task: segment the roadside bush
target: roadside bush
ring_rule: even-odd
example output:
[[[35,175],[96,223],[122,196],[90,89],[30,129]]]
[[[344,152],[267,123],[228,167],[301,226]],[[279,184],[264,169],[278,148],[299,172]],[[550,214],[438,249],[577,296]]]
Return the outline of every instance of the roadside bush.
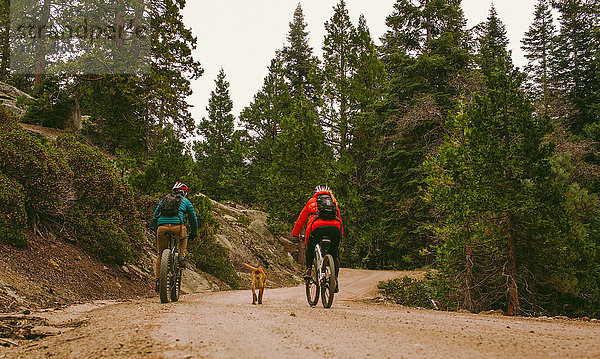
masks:
[[[407,277],[397,278],[387,281],[380,282],[378,287],[383,290],[386,298],[393,301],[398,304],[413,307],[418,307],[434,309],[456,309],[457,307],[450,294],[450,289],[439,274],[428,274],[425,279],[415,279]]]
[[[196,214],[198,218],[198,236],[202,238],[212,236],[218,231],[219,227],[219,223],[212,215],[212,204],[209,198],[203,195],[198,195],[194,196],[191,196],[190,199],[195,209]]]
[[[103,213],[94,212],[89,206],[83,205],[74,207],[70,213],[70,218],[72,229],[71,235],[76,237],[81,246],[104,262],[115,263],[121,265],[135,259],[137,240],[132,240],[124,228],[124,220],[118,211],[114,210]]]
[[[213,236],[202,238],[200,237],[193,241],[189,242],[188,248],[192,259],[198,268],[205,272],[213,275],[226,283],[233,289],[239,288],[240,283],[240,279],[232,265],[227,248],[223,247]]]
[[[72,136],[62,136],[57,139],[58,145],[64,152],[69,165],[73,173],[72,183],[75,190],[75,205],[69,213],[69,225],[79,241],[89,250],[105,261],[121,264],[134,258],[143,241],[143,230],[140,217],[136,209],[133,193],[125,181],[117,175],[115,168],[109,159],[97,149],[85,145],[79,142]]]
[[[17,246],[24,246],[28,243],[25,234],[25,229],[27,224],[26,219],[26,214],[24,205],[25,199],[23,193],[23,189],[21,185],[5,176],[0,171],[0,241]]]
[[[44,222],[53,222],[63,217],[65,208],[65,191],[71,175],[68,165],[62,158],[62,153],[49,143],[44,143],[39,139],[29,134],[18,125],[11,113],[0,107],[0,164],[0,170],[7,177],[19,183],[23,189],[26,210],[30,221],[35,224],[40,220]]]

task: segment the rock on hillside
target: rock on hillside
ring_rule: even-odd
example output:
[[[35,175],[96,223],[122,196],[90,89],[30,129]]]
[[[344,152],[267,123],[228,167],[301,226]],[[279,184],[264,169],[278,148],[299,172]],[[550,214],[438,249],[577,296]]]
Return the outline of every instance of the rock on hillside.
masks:
[[[272,234],[267,227],[267,213],[261,211],[249,209],[233,204],[222,204],[212,200],[213,209],[212,214],[219,221],[220,227],[216,235],[217,240],[230,251],[231,260],[239,275],[246,278],[243,284],[250,285],[250,277],[249,270],[241,264],[246,263],[255,267],[259,266],[265,268],[269,286],[288,286],[300,284],[303,280],[300,276],[300,267],[294,258],[297,252],[297,246],[285,237]]]
[[[0,82],[0,104],[11,110],[20,117],[24,115],[25,110],[21,108],[16,106],[17,99],[20,97],[24,97],[30,99],[32,97],[14,87],[3,82]]]

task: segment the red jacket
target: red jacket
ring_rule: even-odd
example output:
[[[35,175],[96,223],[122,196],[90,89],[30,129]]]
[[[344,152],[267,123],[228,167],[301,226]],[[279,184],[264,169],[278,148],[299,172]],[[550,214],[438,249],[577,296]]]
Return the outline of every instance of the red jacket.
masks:
[[[339,209],[335,200],[337,212],[336,220],[324,220],[317,218],[318,209],[317,208],[317,197],[322,194],[331,194],[326,191],[318,191],[309,200],[301,212],[296,222],[292,232],[292,236],[299,236],[301,230],[306,222],[307,226],[305,237],[305,246],[312,231],[316,228],[327,226],[333,226],[338,228],[343,236],[343,224]]]

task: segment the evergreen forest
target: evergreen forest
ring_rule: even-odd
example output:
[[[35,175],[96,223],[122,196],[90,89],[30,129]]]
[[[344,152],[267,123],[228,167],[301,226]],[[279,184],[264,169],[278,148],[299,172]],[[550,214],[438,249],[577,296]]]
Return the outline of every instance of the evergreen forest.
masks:
[[[268,212],[272,232],[287,234],[316,185],[328,184],[339,203],[345,226],[340,255],[342,266],[372,269],[431,269],[425,280],[395,280],[381,285],[400,302],[428,307],[477,311],[502,308],[508,315],[600,315],[600,2],[596,0],[538,0],[533,20],[520,45],[526,55],[528,65],[520,69],[513,62],[504,23],[492,6],[486,21],[469,29],[459,0],[397,0],[385,21],[388,29],[377,46],[363,15],[353,22],[344,0],[339,0],[326,23],[320,58],[311,46],[301,3],[291,15],[285,44],[275,52],[261,87],[239,115],[234,114],[227,75],[221,68],[206,106],[207,118],[193,119],[189,110],[190,81],[203,75],[202,61],[191,56],[198,43],[181,14],[186,0],[159,0],[150,10],[150,72],[143,74],[43,74],[20,75],[11,72],[9,38],[9,0],[0,0],[0,80],[32,95],[23,122],[61,128],[75,106],[86,117],[79,134],[111,156],[136,197],[165,193],[176,180],[187,183],[192,193],[202,193],[215,200],[233,202]],[[35,61],[43,70],[44,58]]]

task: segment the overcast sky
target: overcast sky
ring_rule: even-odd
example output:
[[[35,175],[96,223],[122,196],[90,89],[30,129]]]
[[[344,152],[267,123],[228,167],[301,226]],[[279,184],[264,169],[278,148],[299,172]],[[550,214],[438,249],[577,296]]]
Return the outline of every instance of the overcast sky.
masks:
[[[277,50],[284,46],[290,23],[299,0],[228,0],[208,1],[188,0],[183,13],[186,26],[191,28],[199,43],[193,55],[202,65],[205,71],[202,77],[192,83],[193,94],[188,100],[194,107],[190,110],[197,122],[207,115],[205,109],[211,92],[215,87],[214,81],[221,67],[225,70],[226,79],[230,84],[230,94],[234,104],[233,114],[237,118],[241,110],[251,102],[255,93],[260,90],[269,65]],[[462,0],[462,6],[470,28],[486,19],[493,1],[499,16],[506,26],[515,65],[522,67],[526,62],[520,49],[520,41],[533,19],[534,8],[537,0]],[[360,14],[364,15],[376,44],[380,44],[379,38],[386,32],[385,18],[392,13],[395,0],[345,0],[352,21],[356,26]],[[310,41],[316,55],[321,57],[321,49],[325,33],[323,24],[333,16],[333,8],[340,0],[300,0],[308,27]]]

